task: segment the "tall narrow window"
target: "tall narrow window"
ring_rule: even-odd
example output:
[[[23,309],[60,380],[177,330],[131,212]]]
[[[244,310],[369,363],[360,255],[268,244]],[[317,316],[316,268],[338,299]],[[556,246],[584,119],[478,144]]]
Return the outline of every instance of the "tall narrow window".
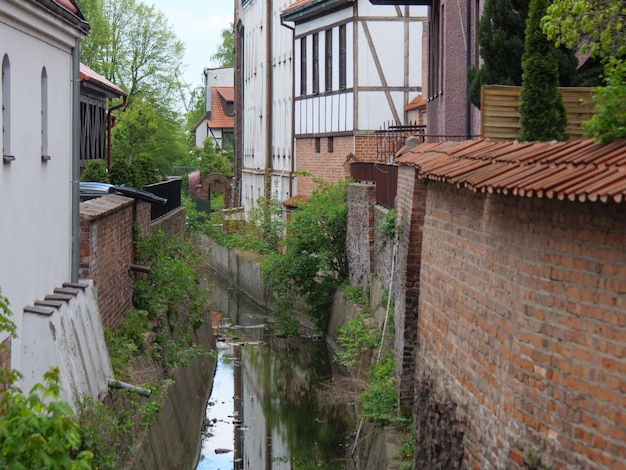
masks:
[[[332,64],[333,60],[332,51],[333,47],[332,34],[332,29],[330,29],[325,31],[325,90],[328,92],[332,91],[332,82],[333,84],[332,75]]]
[[[320,153],[321,151],[321,138],[317,137],[315,139],[315,153]]]
[[[319,33],[314,33],[312,37],[313,42],[313,46],[312,71],[312,93],[315,94],[319,93]]]
[[[304,96],[307,92],[307,57],[306,37],[302,37],[300,40],[300,95]]]
[[[328,137],[328,153],[334,153],[334,137]]]
[[[339,90],[346,90],[346,83],[347,53],[346,46],[347,48],[346,33],[346,25],[339,25]]]
[[[48,151],[48,81],[46,68],[44,67],[41,74],[41,157],[42,161],[46,161],[50,159]]]
[[[11,155],[11,122],[10,77],[10,63],[7,55],[4,55],[2,63],[2,141],[3,161],[9,162],[15,158]]]

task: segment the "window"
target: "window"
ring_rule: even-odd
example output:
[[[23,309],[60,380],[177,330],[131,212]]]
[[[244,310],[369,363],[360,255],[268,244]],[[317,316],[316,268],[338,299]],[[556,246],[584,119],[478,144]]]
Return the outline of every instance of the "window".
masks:
[[[2,63],[2,134],[2,141],[3,161],[8,162],[15,159],[11,154],[11,118],[10,67],[10,63],[7,55],[4,55]]]
[[[317,137],[319,138],[315,138],[315,153],[320,153],[321,149],[321,138]]]
[[[44,67],[41,74],[41,158],[43,162],[51,159],[48,153],[48,81],[46,68]]]
[[[332,29],[330,29],[325,31],[325,90],[328,92],[332,91],[332,63],[333,59],[332,54],[332,49],[333,45],[332,38]]]
[[[319,33],[314,33],[312,37],[313,42],[313,46],[312,71],[312,93],[315,94],[319,93]]]
[[[346,34],[346,25],[339,25],[339,90],[346,90],[346,69],[347,65]]]
[[[234,147],[234,133],[231,131],[224,131],[226,130],[222,131],[222,149],[233,149]]]
[[[334,137],[328,137],[328,153],[334,153]]]
[[[306,37],[300,38],[300,95],[302,96],[306,95],[307,91],[307,62],[306,58],[307,52],[306,41]]]

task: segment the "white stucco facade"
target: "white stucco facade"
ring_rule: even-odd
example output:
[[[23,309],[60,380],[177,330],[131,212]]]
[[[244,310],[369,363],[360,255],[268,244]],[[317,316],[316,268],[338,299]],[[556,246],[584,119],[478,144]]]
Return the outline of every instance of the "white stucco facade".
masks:
[[[291,197],[291,179],[293,167],[292,83],[293,39],[291,30],[280,25],[280,12],[291,2],[283,1],[275,1],[249,0],[242,3],[240,17],[243,30],[242,84],[243,117],[241,202],[246,212],[254,206],[259,197],[271,197],[282,201]],[[270,193],[266,195],[266,172],[270,174]],[[270,4],[272,11],[267,11]]]
[[[0,6],[0,59],[3,63],[2,86],[2,134],[3,162],[0,168],[0,288],[9,301],[18,337],[12,344],[12,351],[20,351],[21,340],[29,333],[23,330],[22,317],[24,307],[52,292],[63,283],[71,280],[72,260],[72,169],[73,65],[72,50],[82,32],[68,21],[36,2],[1,1]],[[11,366],[20,370],[20,354],[12,353]],[[7,339],[6,332],[0,332],[0,343]],[[51,157],[43,160],[42,155]]]

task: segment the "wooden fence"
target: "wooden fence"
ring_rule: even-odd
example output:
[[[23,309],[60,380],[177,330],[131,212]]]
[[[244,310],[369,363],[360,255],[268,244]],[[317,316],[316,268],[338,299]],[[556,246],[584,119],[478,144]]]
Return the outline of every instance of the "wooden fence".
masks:
[[[519,95],[521,87],[494,85],[482,86],[481,101],[481,135],[492,140],[515,140],[520,129],[519,100]],[[567,130],[571,139],[578,139],[583,137],[583,131],[580,124],[590,119],[593,114],[593,106],[591,100],[592,88],[561,87],[560,89],[568,120]]]

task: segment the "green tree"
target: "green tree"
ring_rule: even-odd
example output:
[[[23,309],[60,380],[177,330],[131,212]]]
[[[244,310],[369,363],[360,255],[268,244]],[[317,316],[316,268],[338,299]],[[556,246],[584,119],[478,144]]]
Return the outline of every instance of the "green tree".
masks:
[[[470,86],[470,97],[473,104],[480,108],[480,85],[494,84],[520,86],[522,82],[522,73],[521,60],[524,49],[524,38],[528,8],[528,0],[487,0],[478,27],[478,42],[483,63],[479,69],[472,67],[469,72]]]
[[[626,138],[626,31],[623,26],[626,19],[626,4],[621,0],[598,0],[593,2],[585,0],[556,0],[547,8],[547,13],[542,22],[543,32],[558,45],[563,44],[569,47],[578,47],[581,52],[604,63],[604,85],[596,88],[593,99],[595,110],[593,118],[583,125],[594,139],[605,142]]]
[[[211,60],[217,63],[219,67],[234,67],[234,25],[232,22],[229,27],[221,31],[222,43],[218,47],[217,51],[211,56]]]
[[[150,97],[154,102],[168,109],[178,108],[175,102],[181,89],[180,76],[184,46],[176,36],[163,13],[148,4],[131,0],[80,0],[78,4],[91,26],[91,31],[82,43],[81,60],[87,65],[126,91],[131,103],[138,97]]]
[[[553,48],[541,29],[541,20],[546,11],[548,0],[530,0],[525,36],[525,46],[522,60],[523,78],[520,96],[520,116],[521,128],[518,138],[524,141],[532,141],[567,140],[567,135],[566,129],[567,119],[559,89],[558,65],[553,53]]]
[[[302,299],[305,303],[306,311],[316,322],[321,331],[325,329],[334,293],[338,287],[347,278],[348,270],[345,245],[346,241],[347,214],[346,193],[347,181],[341,181],[334,184],[318,181],[318,186],[308,200],[300,205],[287,224],[287,236],[284,240],[284,253],[272,253],[263,266],[264,279],[276,295],[274,306],[283,325],[293,325],[297,300]]]
[[[96,159],[98,160],[91,160],[86,166],[81,176],[80,180],[86,182],[98,182],[109,183],[109,175],[106,169],[106,164],[104,160]]]
[[[93,454],[87,450],[81,450],[83,430],[74,419],[71,407],[65,402],[58,400],[61,389],[58,368],[52,368],[44,374],[44,384],[36,384],[26,396],[14,383],[23,376],[17,371],[1,367],[2,387],[0,398],[0,468],[15,469],[38,469],[43,468],[83,470],[90,470]],[[16,328],[10,317],[9,301],[0,293],[0,330],[8,332],[12,338],[16,338]]]
[[[167,114],[163,113],[161,109],[154,106],[148,100],[138,100],[129,105],[124,112],[118,116],[112,131],[112,158],[115,164],[119,159],[131,165],[133,159],[141,155],[150,157],[162,175],[166,175],[170,173],[173,162],[181,158],[187,152],[184,137],[183,129],[180,123]]]

